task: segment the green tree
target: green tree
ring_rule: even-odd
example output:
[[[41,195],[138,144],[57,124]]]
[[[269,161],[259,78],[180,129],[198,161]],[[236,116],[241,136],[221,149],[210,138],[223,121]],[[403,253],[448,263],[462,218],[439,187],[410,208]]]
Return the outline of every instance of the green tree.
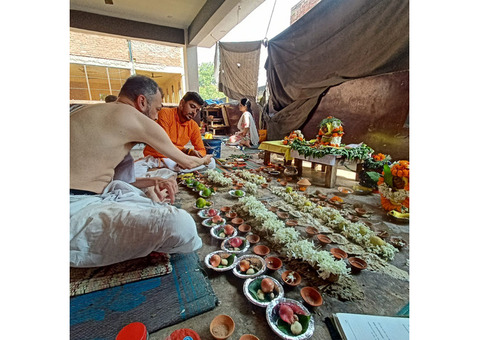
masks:
[[[209,99],[218,99],[226,97],[222,92],[219,92],[215,79],[214,70],[214,66],[213,62],[207,62],[199,64],[199,93],[204,100]]]

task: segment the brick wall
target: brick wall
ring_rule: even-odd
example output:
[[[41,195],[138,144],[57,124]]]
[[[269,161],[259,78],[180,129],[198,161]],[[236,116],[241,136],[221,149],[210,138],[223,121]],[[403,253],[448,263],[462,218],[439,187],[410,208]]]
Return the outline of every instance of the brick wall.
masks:
[[[70,55],[89,57],[112,60],[129,61],[129,52],[127,39],[108,36],[89,34],[71,31],[70,34]],[[159,65],[175,67],[182,67],[182,48],[163,45],[140,41],[132,41],[131,44],[133,57],[137,63]]]
[[[290,25],[291,25],[295,22],[305,14],[312,8],[322,0],[302,0],[294,6],[291,10]]]

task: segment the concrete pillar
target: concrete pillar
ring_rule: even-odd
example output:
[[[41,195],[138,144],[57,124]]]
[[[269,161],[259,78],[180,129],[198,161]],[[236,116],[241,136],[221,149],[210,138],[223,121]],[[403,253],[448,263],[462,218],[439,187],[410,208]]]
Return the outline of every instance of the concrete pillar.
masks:
[[[185,59],[184,67],[185,69],[183,94],[188,91],[192,91],[199,92],[198,62],[197,51],[197,46],[189,46],[184,48],[184,61]]]

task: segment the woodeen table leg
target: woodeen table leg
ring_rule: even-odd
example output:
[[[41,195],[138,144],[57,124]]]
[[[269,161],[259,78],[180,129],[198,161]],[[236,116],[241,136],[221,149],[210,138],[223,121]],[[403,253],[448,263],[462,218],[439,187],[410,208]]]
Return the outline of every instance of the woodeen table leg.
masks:
[[[363,168],[363,164],[362,162],[358,162],[356,165],[356,171],[355,180],[358,181],[360,180],[360,174]]]
[[[266,150],[264,150],[265,154],[264,155],[264,165],[268,166],[270,164],[270,160],[271,152]]]
[[[335,165],[331,166],[332,165],[326,165],[325,180],[325,187],[329,188],[333,188],[335,186],[337,169],[338,167],[338,162],[335,162]]]
[[[300,159],[295,158],[294,161],[294,165],[297,169],[298,173],[297,172],[297,176],[302,176],[303,168],[302,169],[303,163],[304,162]]]

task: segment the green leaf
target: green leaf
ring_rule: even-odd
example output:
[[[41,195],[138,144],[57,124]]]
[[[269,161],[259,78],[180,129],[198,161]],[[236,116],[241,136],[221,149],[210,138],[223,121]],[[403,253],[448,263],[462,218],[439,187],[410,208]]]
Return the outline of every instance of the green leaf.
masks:
[[[369,172],[371,171],[365,173],[370,177],[370,178],[372,181],[377,182],[378,182],[378,181],[381,176],[381,174],[377,172]]]
[[[282,331],[284,333],[290,336],[296,336],[291,332],[290,328],[290,324],[289,324],[284,321],[279,317],[277,321],[277,325],[278,329]],[[305,333],[308,328],[309,322],[311,317],[309,314],[308,316],[304,315],[299,315],[297,314],[299,321],[302,326],[302,332],[298,335]]]
[[[386,163],[384,166],[384,180],[387,185],[392,188],[393,186],[393,177],[390,168]]]

